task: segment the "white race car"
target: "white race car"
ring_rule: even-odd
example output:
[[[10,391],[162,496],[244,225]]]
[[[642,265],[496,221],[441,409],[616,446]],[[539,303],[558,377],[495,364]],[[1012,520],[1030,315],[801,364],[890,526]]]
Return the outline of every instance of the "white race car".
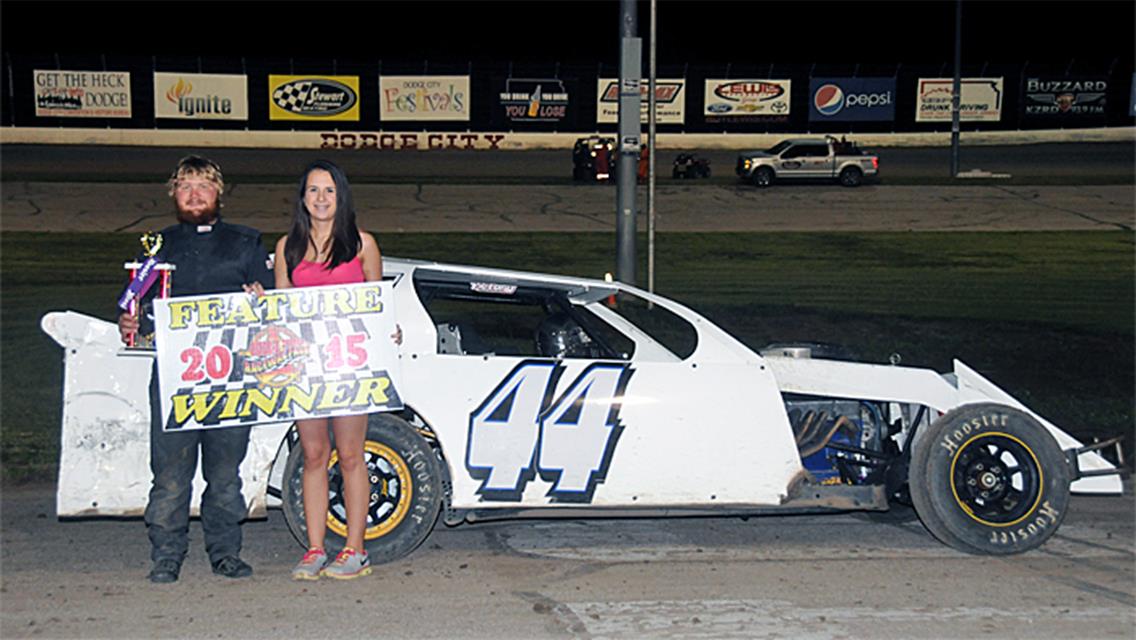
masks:
[[[370,415],[366,454],[373,487],[366,540],[373,561],[389,561],[408,554],[426,538],[440,517],[449,525],[501,517],[684,516],[862,510],[884,511],[893,503],[911,503],[924,525],[942,542],[970,553],[1011,554],[1038,547],[1056,531],[1066,512],[1070,492],[1121,493],[1121,483],[1112,464],[1061,430],[957,360],[952,373],[830,359],[802,344],[754,351],[684,305],[616,282],[386,258],[384,265],[403,332],[399,385],[404,411]],[[141,515],[149,490],[147,389],[151,358],[123,355],[115,325],[69,311],[45,314],[41,325],[65,350],[64,410],[57,515]],[[290,530],[301,543],[307,540],[299,491],[303,459],[289,424],[256,426],[242,472],[251,516],[263,516],[265,507],[281,503]],[[333,455],[329,546],[343,543],[346,524]]]

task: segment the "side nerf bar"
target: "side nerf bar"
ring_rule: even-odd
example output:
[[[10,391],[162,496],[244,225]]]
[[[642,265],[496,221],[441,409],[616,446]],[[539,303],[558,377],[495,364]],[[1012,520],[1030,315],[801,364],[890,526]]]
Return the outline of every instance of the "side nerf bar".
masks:
[[[1124,470],[1120,468],[1089,470],[1081,471],[1079,463],[1079,456],[1084,453],[1097,451],[1116,444],[1123,440],[1125,436],[1121,435],[1103,441],[1075,448],[1071,448],[1064,451],[1065,456],[1072,474],[1071,480],[1075,481],[1082,478],[1124,474]]]

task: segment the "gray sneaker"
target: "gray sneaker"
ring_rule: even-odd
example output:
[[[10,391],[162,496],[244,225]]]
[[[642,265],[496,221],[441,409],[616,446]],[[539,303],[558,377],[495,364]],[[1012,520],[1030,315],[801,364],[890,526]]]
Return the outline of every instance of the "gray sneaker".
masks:
[[[351,579],[368,575],[372,572],[367,551],[357,551],[349,547],[343,549],[332,563],[323,569],[322,575],[336,579]]]
[[[308,550],[300,561],[294,568],[291,574],[293,579],[298,580],[318,580],[322,571],[327,564],[329,559],[325,550],[321,548],[314,548]]]

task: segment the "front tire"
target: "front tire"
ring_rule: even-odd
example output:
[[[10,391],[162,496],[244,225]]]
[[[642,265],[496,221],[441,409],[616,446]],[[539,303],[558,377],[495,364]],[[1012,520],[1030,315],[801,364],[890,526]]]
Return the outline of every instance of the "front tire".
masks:
[[[847,167],[839,173],[839,180],[840,184],[846,187],[857,187],[862,183],[863,175],[862,171],[856,167]]]
[[[371,492],[364,538],[366,549],[373,564],[389,562],[407,555],[421,544],[433,529],[442,504],[443,476],[440,461],[427,441],[405,421],[386,413],[369,414],[364,451],[364,457],[371,483]],[[289,530],[304,548],[309,544],[304,516],[302,488],[303,456],[302,447],[297,443],[289,454],[284,473],[283,511]],[[329,465],[329,505],[325,545],[330,556],[336,554],[346,542],[346,514],[343,503],[342,481],[334,450]]]
[[[926,527],[937,539],[957,549],[975,554],[1006,555],[1024,552],[1042,545],[1056,530],[1064,518],[1068,503],[1070,478],[1069,468],[1062,451],[1047,430],[1029,414],[1003,405],[983,403],[958,407],[932,423],[915,444],[909,475],[909,488],[916,511]]]
[[[754,171],[752,179],[755,186],[759,188],[766,188],[773,184],[774,176],[773,170],[767,167],[759,167]]]

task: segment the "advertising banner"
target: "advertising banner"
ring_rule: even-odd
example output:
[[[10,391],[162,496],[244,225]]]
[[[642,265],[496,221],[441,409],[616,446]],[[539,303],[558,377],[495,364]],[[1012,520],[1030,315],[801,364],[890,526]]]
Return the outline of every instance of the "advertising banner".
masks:
[[[75,117],[128,118],[132,117],[130,79],[130,72],[100,71],[33,70],[33,75],[36,117]]]
[[[756,119],[786,119],[790,112],[791,81],[770,79],[709,79],[705,81],[703,116],[707,122],[742,121]]]
[[[384,121],[469,121],[470,76],[381,76],[379,80],[380,88],[380,119]]]
[[[1004,95],[1003,78],[961,78],[960,121],[965,122],[987,121],[994,122],[1001,120],[1002,99]],[[952,104],[953,78],[919,78],[917,87],[916,114],[916,122],[950,122],[952,118]]]
[[[683,124],[685,112],[685,79],[673,78],[662,79],[656,78],[656,124]],[[618,78],[599,78],[597,88],[597,123],[602,124],[608,123],[613,124],[618,123],[619,99]],[[640,86],[641,102],[640,101],[641,123],[646,124],[649,120],[649,78],[642,78]]]
[[[189,74],[154,72],[154,97],[155,117],[160,118],[206,120],[248,120],[247,97],[247,79],[246,75]]]
[[[511,126],[527,123],[550,123],[556,125],[563,125],[573,123],[575,119],[569,90],[561,79],[553,78],[516,78],[505,78],[498,95],[498,103],[492,120]]]
[[[326,120],[359,121],[359,76],[318,76],[268,75],[269,120]]]
[[[1133,73],[1132,82],[1130,101],[1130,105],[1129,116],[1136,116],[1136,73]]]
[[[1061,78],[1049,77],[1026,77],[1024,86],[1023,115],[1032,118],[1059,118],[1063,120],[1087,120],[1093,117],[1104,118],[1108,85],[1107,79],[1100,77]]]
[[[896,82],[895,78],[811,78],[810,83],[810,96],[809,121],[893,121],[895,116],[895,104]]]
[[[403,405],[395,387],[398,362],[397,348],[391,336],[396,330],[390,283],[371,282],[349,285],[273,290],[258,298],[245,293],[235,293],[160,299],[155,301],[158,369],[164,431],[260,425],[306,418],[358,414],[401,409]]]

